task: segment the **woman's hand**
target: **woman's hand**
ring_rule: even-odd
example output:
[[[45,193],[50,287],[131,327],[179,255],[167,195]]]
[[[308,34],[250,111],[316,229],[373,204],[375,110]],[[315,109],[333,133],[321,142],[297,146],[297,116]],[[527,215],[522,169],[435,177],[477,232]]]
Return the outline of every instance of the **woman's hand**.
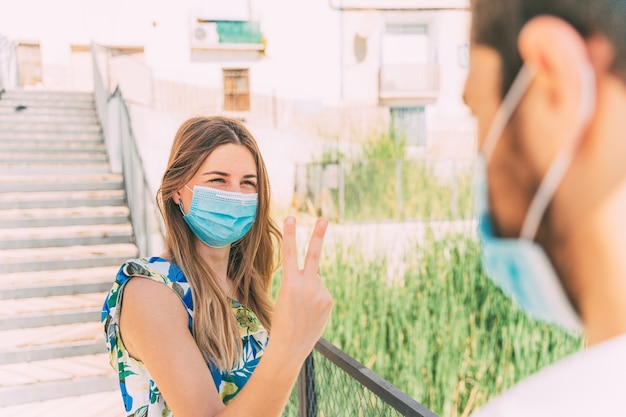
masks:
[[[299,366],[312,350],[322,334],[330,316],[333,303],[332,298],[319,275],[319,263],[323,239],[329,222],[325,219],[318,219],[311,237],[305,259],[304,268],[300,270],[298,266],[296,239],[296,221],[294,217],[289,217],[285,220],[284,227],[282,248],[283,264],[282,279],[272,321],[270,345],[274,348],[284,347],[285,359],[294,360]]]

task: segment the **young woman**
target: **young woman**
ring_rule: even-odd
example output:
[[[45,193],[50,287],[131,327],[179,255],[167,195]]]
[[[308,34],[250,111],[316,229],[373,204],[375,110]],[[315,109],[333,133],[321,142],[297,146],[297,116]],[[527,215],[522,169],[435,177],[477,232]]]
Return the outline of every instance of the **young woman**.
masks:
[[[318,275],[321,246],[327,223],[324,219],[317,220],[302,269],[298,267],[295,239],[295,218],[285,219],[283,238],[269,214],[270,192],[266,169],[255,140],[240,122],[222,117],[196,117],[185,122],[177,132],[157,199],[166,227],[165,253],[149,259],[129,260],[121,267],[103,308],[103,322],[112,366],[118,371],[125,409],[129,416],[187,417],[238,416],[280,416],[305,358],[321,335],[330,315],[333,301]],[[276,248],[282,242],[282,280],[276,304],[270,299],[271,279],[279,258]]]

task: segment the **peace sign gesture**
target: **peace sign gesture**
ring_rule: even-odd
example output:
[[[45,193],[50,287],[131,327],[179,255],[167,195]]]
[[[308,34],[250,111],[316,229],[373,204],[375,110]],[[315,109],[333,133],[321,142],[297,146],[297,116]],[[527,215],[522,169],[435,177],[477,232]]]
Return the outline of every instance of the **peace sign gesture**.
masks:
[[[275,308],[270,338],[270,344],[284,344],[290,347],[289,351],[292,359],[303,361],[312,350],[316,342],[321,336],[330,316],[333,302],[331,296],[319,276],[319,263],[323,239],[329,222],[325,219],[318,219],[314,228],[309,244],[303,269],[299,269],[297,257],[296,234],[296,221],[294,217],[289,217],[285,220],[282,245],[283,267],[283,272],[281,284]]]

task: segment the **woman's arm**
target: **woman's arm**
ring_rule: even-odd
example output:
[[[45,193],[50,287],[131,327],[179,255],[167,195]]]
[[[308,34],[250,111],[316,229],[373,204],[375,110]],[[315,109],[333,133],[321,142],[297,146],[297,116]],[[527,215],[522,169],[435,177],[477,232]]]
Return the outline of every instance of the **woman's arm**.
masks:
[[[285,222],[283,242],[283,275],[279,294],[275,309],[269,345],[247,384],[226,407],[221,402],[209,370],[187,327],[187,313],[177,297],[169,288],[145,279],[132,279],[126,286],[121,314],[120,330],[124,342],[131,355],[143,361],[156,383],[175,417],[220,417],[241,416],[280,417],[303,362],[321,335],[328,320],[332,306],[332,298],[324,286],[318,274],[322,240],[328,223],[324,220],[319,220],[314,230],[307,253],[304,268],[298,269],[295,236],[295,219],[289,217]]]
[[[146,278],[134,277],[125,285],[120,320],[120,335],[130,355],[143,362],[162,394],[167,404],[176,417],[195,416],[215,416],[224,406],[219,396],[209,369],[188,328],[188,319],[187,312],[178,295],[165,285]]]

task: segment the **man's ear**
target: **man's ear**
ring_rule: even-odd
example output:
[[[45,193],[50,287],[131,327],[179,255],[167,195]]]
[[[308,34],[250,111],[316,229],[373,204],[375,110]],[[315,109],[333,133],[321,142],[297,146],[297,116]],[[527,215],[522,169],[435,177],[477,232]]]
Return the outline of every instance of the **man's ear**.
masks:
[[[525,25],[520,33],[518,40],[519,51],[524,62],[535,70],[538,77],[544,81],[543,86],[549,96],[549,102],[554,111],[568,118],[572,117],[570,125],[586,125],[590,118],[595,106],[595,73],[589,57],[586,40],[569,24],[563,20],[552,16],[541,16],[533,19]]]

